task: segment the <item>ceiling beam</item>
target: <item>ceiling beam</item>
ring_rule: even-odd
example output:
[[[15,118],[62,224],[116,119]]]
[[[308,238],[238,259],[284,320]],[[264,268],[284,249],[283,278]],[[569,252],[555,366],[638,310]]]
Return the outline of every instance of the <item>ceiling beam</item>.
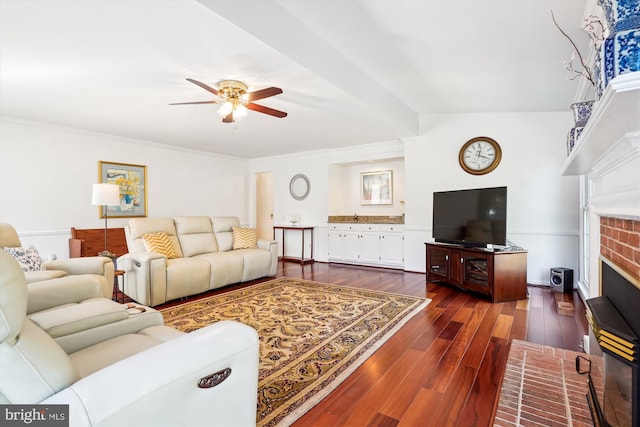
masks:
[[[369,107],[377,110],[413,134],[419,134],[419,115],[400,100],[396,95],[380,84],[330,44],[274,0],[254,0],[250,1],[224,0],[197,0],[204,6],[288,57],[329,83],[341,89]]]

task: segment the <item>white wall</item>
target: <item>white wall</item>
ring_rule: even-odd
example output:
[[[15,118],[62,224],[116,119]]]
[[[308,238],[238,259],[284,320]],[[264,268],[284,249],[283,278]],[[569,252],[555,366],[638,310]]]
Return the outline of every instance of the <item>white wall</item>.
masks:
[[[405,172],[404,160],[388,160],[369,163],[350,165],[331,165],[330,172],[331,192],[329,196],[330,204],[329,215],[351,215],[356,214],[362,216],[398,215],[404,214],[404,206]],[[392,205],[361,205],[360,197],[361,173],[366,172],[392,171]]]
[[[559,174],[566,157],[566,133],[572,125],[570,112],[555,113],[479,114],[426,116],[422,117],[425,131],[418,137],[404,141],[403,190],[397,194],[403,193],[405,220],[405,270],[425,272],[425,242],[431,241],[431,225],[432,195],[434,191],[499,186],[508,186],[508,238],[515,244],[528,250],[528,283],[549,285],[549,268],[561,266],[571,268],[578,274],[579,240],[579,177],[564,177]],[[344,155],[333,153],[306,153],[275,158],[257,159],[251,161],[251,172],[272,171],[279,182],[275,189],[275,222],[285,219],[293,210],[301,215],[303,223],[316,226],[314,254],[317,260],[327,260],[327,216],[348,205],[346,215],[355,212],[363,216],[362,210],[344,201],[344,193],[358,198],[359,174],[362,168],[379,167],[385,163],[348,167],[332,164],[337,159],[344,161]],[[468,140],[477,136],[490,136],[500,143],[503,153],[501,164],[496,170],[486,176],[473,176],[463,171],[458,164],[458,150]],[[296,202],[288,195],[288,181],[296,173],[305,173],[310,177],[313,189],[309,198],[303,202]],[[380,161],[381,143],[358,147],[359,161],[365,161],[369,152],[372,159]],[[385,165],[389,170],[398,167],[394,160]],[[324,181],[322,189],[316,184],[319,179]]]
[[[336,152],[322,151],[316,151],[289,155],[270,157],[252,160],[250,169],[253,176],[251,186],[252,190],[251,205],[252,216],[255,222],[255,174],[262,172],[272,172],[274,176],[274,224],[279,225],[287,225],[289,216],[295,213],[300,219],[299,225],[314,225],[314,259],[321,261],[328,261],[328,233],[327,220],[329,215],[347,215],[355,213],[359,215],[401,215],[404,211],[401,201],[404,197],[404,162],[399,160],[379,161],[372,164],[340,165],[331,164]],[[393,205],[367,206],[360,206],[359,189],[361,171],[393,170]],[[295,200],[289,193],[289,183],[292,177],[299,173],[307,175],[311,183],[311,190],[308,197],[301,201]],[[290,237],[285,243],[288,255],[300,256],[301,237],[293,232],[287,232]],[[359,146],[358,152],[361,156],[370,147],[373,156],[380,151],[380,143],[369,146]],[[311,252],[310,241],[305,239],[305,256]],[[280,242],[282,238],[279,232],[276,238]]]
[[[19,232],[23,244],[36,246],[45,258],[54,253],[60,258],[68,258],[68,240],[71,228],[104,228],[104,220],[99,218],[99,208],[91,204],[92,184],[98,182],[98,161],[103,161],[147,165],[148,217],[188,215],[236,215],[244,223],[249,223],[248,184],[248,160],[183,150],[148,142],[35,123],[22,122],[4,118],[0,122],[0,221],[12,224]],[[109,218],[109,227],[123,227],[129,220],[123,218]]]
[[[425,241],[431,241],[432,193],[436,191],[501,186],[508,186],[507,238],[515,244],[528,250],[528,283],[549,285],[549,268],[561,266],[571,268],[578,273],[579,243],[579,177],[566,177],[559,175],[566,156],[566,134],[572,123],[570,113],[558,113],[531,113],[443,115],[424,116],[422,120],[426,129],[420,137],[405,144],[406,199],[405,214],[405,266],[407,270],[425,271]],[[463,171],[458,162],[459,149],[468,140],[477,136],[487,136],[496,140],[502,147],[502,161],[496,170],[484,176],[474,176]]]
[[[98,181],[98,160],[147,165],[149,216],[202,215],[238,215],[244,224],[255,224],[255,172],[272,172],[274,177],[274,217],[276,224],[285,223],[290,214],[299,214],[302,224],[315,226],[314,253],[316,260],[327,260],[327,220],[336,182],[331,182],[336,159],[345,160],[341,153],[320,151],[256,159],[251,161],[177,149],[152,143],[38,124],[18,122],[4,118],[0,124],[0,221],[11,223],[18,229],[24,244],[35,244],[44,256],[54,253],[61,257],[68,256],[69,227],[98,228],[104,226],[96,207],[90,204],[92,184]],[[578,272],[579,178],[559,175],[566,156],[565,136],[572,124],[571,113],[543,113],[442,115],[422,117],[424,131],[420,137],[393,143],[404,150],[404,180],[403,192],[405,220],[405,269],[425,272],[424,242],[431,240],[431,205],[433,191],[506,185],[508,189],[508,239],[528,250],[528,283],[548,284],[548,272],[551,267],[564,266]],[[490,136],[500,143],[503,153],[502,162],[496,170],[486,176],[473,176],[463,172],[458,163],[458,151],[467,140],[476,136]],[[304,201],[296,201],[289,194],[289,181],[297,173],[308,175],[312,190]],[[387,145],[374,143],[354,149],[363,159],[382,160],[380,154]],[[348,171],[350,182],[342,183],[346,191],[357,193],[359,168]],[[123,226],[127,219],[111,219],[110,226]],[[396,149],[389,158],[398,158]]]
[[[274,225],[289,225],[288,219],[293,213],[299,217],[299,225],[314,225],[314,258],[323,261],[327,259],[327,226],[329,191],[329,151],[314,151],[303,153],[250,160],[250,181],[251,195],[249,199],[252,222],[255,223],[255,174],[263,172],[273,172],[274,213]],[[300,173],[306,175],[310,182],[310,192],[304,200],[296,200],[289,194],[289,184],[293,176]],[[286,240],[287,254],[299,255],[301,238],[291,234],[291,240]],[[305,257],[310,253],[310,239],[306,239]],[[281,237],[277,235],[279,242]]]

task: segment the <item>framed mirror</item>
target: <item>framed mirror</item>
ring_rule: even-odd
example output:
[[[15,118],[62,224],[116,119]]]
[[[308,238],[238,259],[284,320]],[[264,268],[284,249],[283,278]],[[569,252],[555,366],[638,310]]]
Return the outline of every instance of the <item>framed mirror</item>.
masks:
[[[290,182],[290,193],[292,197],[296,200],[301,200],[305,199],[308,195],[310,191],[310,180],[306,175],[302,174],[297,174],[293,176]]]

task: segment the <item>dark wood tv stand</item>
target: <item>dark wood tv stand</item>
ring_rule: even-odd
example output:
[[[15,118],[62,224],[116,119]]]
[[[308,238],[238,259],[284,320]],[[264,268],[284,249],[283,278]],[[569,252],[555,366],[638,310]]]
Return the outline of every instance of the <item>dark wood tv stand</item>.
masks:
[[[458,287],[464,290],[480,293],[487,296],[494,302],[513,301],[527,298],[527,288],[526,284],[527,272],[527,250],[511,250],[495,251],[483,248],[468,248],[461,245],[438,243],[426,243],[426,262],[427,282],[441,281]]]

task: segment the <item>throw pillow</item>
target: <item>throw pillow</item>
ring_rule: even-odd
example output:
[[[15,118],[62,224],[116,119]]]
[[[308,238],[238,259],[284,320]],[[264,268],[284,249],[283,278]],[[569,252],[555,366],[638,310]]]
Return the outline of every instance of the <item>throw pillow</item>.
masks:
[[[154,233],[144,234],[142,237],[147,251],[159,253],[165,255],[168,259],[177,258],[177,255],[174,247],[166,232],[156,232]]]
[[[232,227],[233,237],[233,249],[238,249],[257,248],[257,232],[255,228],[250,228]]]
[[[41,257],[35,247],[31,246],[26,248],[22,247],[6,247],[5,250],[17,260],[21,267],[23,271],[40,271],[45,269],[43,265],[43,261]]]

